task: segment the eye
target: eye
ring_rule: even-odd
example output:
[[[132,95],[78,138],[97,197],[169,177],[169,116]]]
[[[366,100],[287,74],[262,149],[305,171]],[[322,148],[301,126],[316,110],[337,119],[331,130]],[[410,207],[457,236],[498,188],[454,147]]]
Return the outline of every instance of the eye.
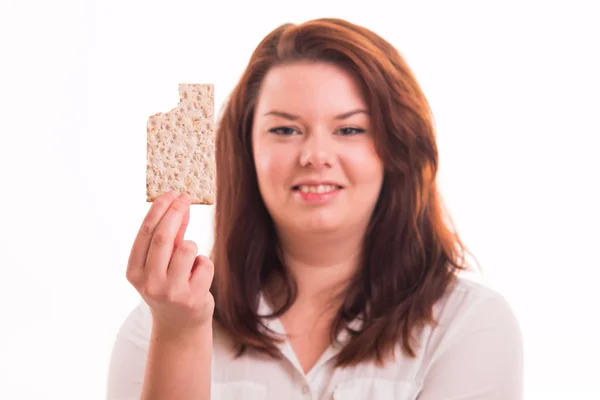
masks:
[[[269,132],[277,135],[286,136],[292,135],[297,131],[293,128],[289,127],[277,127],[269,130]]]
[[[364,133],[367,131],[365,129],[355,128],[350,127],[346,127],[339,130],[339,133],[343,136],[348,136]]]

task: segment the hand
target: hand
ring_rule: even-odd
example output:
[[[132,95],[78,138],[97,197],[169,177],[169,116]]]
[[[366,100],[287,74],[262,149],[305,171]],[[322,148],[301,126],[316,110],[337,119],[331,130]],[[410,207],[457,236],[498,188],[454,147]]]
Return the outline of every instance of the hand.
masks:
[[[154,325],[160,329],[175,332],[192,330],[211,324],[214,308],[214,299],[209,291],[215,270],[212,261],[206,257],[197,256],[198,248],[194,241],[183,240],[190,216],[190,197],[186,194],[179,196],[175,190],[162,195],[154,201],[143,222],[132,247],[128,262],[126,278],[137,290],[148,305],[152,313]]]

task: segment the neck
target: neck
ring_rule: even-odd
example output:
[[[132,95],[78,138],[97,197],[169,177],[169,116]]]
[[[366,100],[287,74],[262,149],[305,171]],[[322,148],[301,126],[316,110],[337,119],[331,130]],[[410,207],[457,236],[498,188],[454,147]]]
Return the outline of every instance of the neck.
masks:
[[[324,304],[336,308],[347,284],[359,268],[363,238],[361,233],[350,232],[331,234],[320,234],[308,233],[304,234],[279,232],[279,237],[282,253],[283,262],[287,270],[293,277],[297,283],[298,292],[295,304],[302,305],[314,309],[323,309]]]

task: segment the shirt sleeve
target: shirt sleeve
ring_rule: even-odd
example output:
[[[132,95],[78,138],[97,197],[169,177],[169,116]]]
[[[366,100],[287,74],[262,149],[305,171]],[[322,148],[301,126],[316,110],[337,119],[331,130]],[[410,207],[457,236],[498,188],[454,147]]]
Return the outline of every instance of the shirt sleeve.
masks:
[[[499,296],[480,300],[470,307],[453,335],[449,335],[435,356],[423,381],[423,388],[417,400],[523,400],[523,350],[521,330],[512,309],[503,297]]]
[[[139,305],[129,314],[121,326],[116,336],[110,359],[107,384],[107,400],[136,400],[140,398],[151,331],[151,316],[149,307],[141,300]]]

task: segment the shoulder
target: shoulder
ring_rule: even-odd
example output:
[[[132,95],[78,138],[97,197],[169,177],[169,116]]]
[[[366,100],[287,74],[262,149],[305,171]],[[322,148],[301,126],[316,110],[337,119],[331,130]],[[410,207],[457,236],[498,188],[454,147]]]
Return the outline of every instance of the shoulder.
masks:
[[[505,318],[507,322],[516,323],[516,319],[512,307],[503,294],[487,285],[483,283],[478,282],[459,276],[453,286],[449,288],[448,292],[434,305],[434,312],[445,327],[459,326],[466,323],[472,322],[474,317],[479,317],[493,313],[495,318]]]
[[[507,329],[518,330],[519,326],[514,310],[503,294],[487,285],[464,277],[458,277],[454,284],[448,291],[434,306],[433,313],[439,324],[436,329],[455,332],[466,330],[484,325],[489,322],[503,326]]]
[[[487,285],[460,276],[455,283],[441,299],[434,305],[433,314],[438,324],[430,330],[427,347],[432,360],[458,343],[466,341],[476,336],[480,342],[487,342],[491,345],[498,345],[520,351],[522,337],[520,325],[513,308],[503,294]]]
[[[420,383],[422,399],[462,398],[473,393],[478,393],[480,399],[514,399],[521,398],[523,375],[523,346],[520,326],[512,307],[501,293],[484,284],[460,277],[456,282],[436,304],[433,310],[437,325],[426,329],[422,335],[423,345],[417,379]]]

